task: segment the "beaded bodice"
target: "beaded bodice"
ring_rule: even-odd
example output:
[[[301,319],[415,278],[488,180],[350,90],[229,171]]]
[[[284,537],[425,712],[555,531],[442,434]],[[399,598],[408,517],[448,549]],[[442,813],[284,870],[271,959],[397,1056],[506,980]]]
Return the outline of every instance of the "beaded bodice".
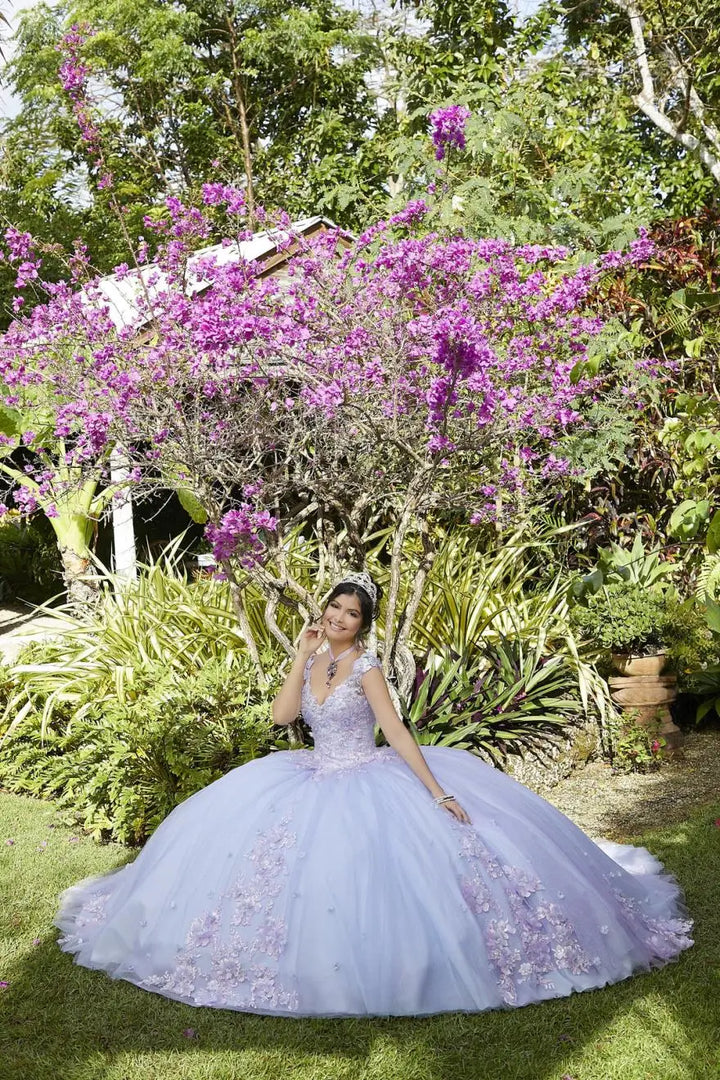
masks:
[[[312,729],[316,754],[321,760],[323,767],[351,767],[376,758],[378,754],[374,738],[375,717],[362,689],[362,677],[371,668],[380,666],[379,660],[373,655],[365,652],[354,662],[350,675],[336,685],[322,703],[318,702],[311,688],[310,673],[315,656],[311,656],[305,667],[302,695],[302,716]]]

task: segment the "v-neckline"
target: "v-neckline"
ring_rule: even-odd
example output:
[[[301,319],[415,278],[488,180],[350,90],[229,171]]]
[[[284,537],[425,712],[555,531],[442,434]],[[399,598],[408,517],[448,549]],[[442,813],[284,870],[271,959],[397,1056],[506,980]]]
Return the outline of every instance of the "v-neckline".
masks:
[[[308,670],[307,679],[308,692],[318,707],[322,708],[333,695],[337,691],[347,683],[353,677],[355,666],[360,659],[366,654],[366,649],[352,662],[351,670],[347,677],[331,689],[330,692],[322,702],[318,699],[312,687],[311,678],[312,667],[314,666],[314,653],[313,657],[313,662]]]

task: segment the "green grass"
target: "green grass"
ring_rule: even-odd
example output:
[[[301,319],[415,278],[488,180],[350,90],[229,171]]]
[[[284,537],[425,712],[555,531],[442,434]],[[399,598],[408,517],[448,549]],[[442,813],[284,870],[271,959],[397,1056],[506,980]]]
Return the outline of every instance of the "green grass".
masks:
[[[55,823],[52,805],[0,792],[0,979],[11,984],[0,992],[0,1080],[324,1080],[706,1080],[720,1078],[720,920],[717,889],[720,878],[720,830],[714,827],[720,806],[703,808],[685,823],[638,839],[654,851],[682,882],[696,923],[696,946],[667,968],[605,989],[514,1011],[389,1020],[292,1020],[194,1008],[176,1003],[78,967],[56,947],[52,919],[59,891],[80,878],[113,869],[131,856],[117,845],[100,846],[85,838],[71,842],[71,831]],[[194,1028],[193,1039],[182,1033]]]

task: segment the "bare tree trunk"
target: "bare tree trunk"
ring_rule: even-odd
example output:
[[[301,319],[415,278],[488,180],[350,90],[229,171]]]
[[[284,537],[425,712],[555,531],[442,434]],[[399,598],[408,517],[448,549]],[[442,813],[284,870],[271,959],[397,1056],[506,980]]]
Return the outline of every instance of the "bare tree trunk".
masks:
[[[683,60],[665,47],[665,59],[669,60],[671,69],[670,85],[678,88],[685,94],[686,110],[698,120],[706,142],[686,131],[665,112],[661,104],[662,96],[658,93],[650,66],[650,55],[647,48],[651,35],[646,35],[644,18],[636,0],[612,0],[613,4],[628,16],[633,39],[636,61],[643,89],[634,99],[638,107],[656,127],[684,148],[696,154],[715,180],[720,185],[720,132],[708,119],[704,104],[693,87]]]
[[[295,649],[292,643],[278,625],[275,614],[279,601],[279,596],[277,592],[273,592],[267,598],[264,613],[265,622],[268,628],[277,641],[281,644],[286,653],[292,658],[295,654]]]
[[[92,561],[88,556],[80,554],[68,547],[61,547],[60,552],[68,602],[77,609],[78,615],[97,602],[99,595],[99,581]]]
[[[397,643],[396,612],[399,596],[401,572],[401,563],[404,542],[411,522],[414,509],[414,501],[410,499],[406,503],[396,529],[391,551],[390,578],[385,620],[385,646],[383,658],[383,668],[386,676],[390,676],[394,671],[396,648]]]
[[[231,600],[242,636],[247,646],[249,654],[258,674],[261,685],[267,686],[267,678],[262,667],[258,648],[250,624],[244,602],[242,590],[235,579],[229,561],[224,561],[222,565],[229,584]]]
[[[437,554],[429,539],[427,521],[421,521],[421,531],[424,553],[413,584],[413,590],[409,601],[405,608],[399,621],[398,638],[398,644],[406,645],[425,589],[426,582]]]

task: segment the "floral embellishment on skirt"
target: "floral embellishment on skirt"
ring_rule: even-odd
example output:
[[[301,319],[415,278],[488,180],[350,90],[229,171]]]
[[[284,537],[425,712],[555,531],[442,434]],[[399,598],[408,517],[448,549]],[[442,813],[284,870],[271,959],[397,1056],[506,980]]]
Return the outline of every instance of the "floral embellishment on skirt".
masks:
[[[140,985],[172,995],[197,1004],[262,1010],[293,1011],[298,1007],[296,990],[284,984],[278,972],[278,961],[287,946],[287,925],[275,911],[275,901],[282,892],[289,871],[287,853],[296,843],[296,835],[289,829],[290,815],[286,815],[282,820],[261,832],[245,859],[250,865],[248,873],[238,876],[220,897],[216,906],[194,919],[172,969],[141,981]]]

